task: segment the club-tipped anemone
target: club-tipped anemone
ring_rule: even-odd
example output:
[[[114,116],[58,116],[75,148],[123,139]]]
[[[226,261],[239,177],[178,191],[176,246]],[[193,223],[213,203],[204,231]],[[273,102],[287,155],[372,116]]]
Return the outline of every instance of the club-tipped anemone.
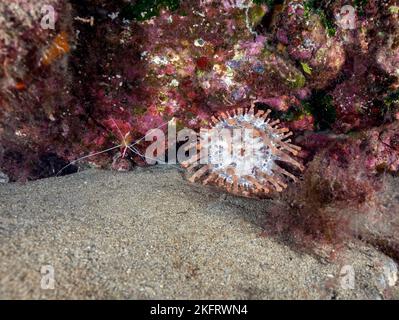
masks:
[[[265,111],[261,110],[255,113],[254,107],[246,108],[239,108],[228,112],[224,112],[212,117],[209,128],[201,130],[196,143],[191,145],[197,152],[181,164],[187,169],[190,182],[198,181],[204,184],[210,184],[226,189],[229,193],[250,197],[262,197],[274,191],[280,192],[287,188],[287,184],[290,180],[297,182],[297,177],[291,171],[304,170],[303,165],[294,158],[302,148],[292,144],[289,138],[292,134],[289,129],[281,126],[280,121],[269,118],[270,110]]]

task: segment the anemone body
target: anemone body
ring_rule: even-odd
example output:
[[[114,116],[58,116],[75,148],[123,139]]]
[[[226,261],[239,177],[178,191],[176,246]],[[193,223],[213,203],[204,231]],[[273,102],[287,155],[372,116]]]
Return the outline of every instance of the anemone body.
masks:
[[[210,127],[201,131],[197,141],[196,148],[198,152],[181,165],[188,168],[190,182],[200,181],[204,184],[209,184],[218,186],[233,194],[251,197],[262,197],[274,191],[281,192],[287,187],[288,179],[297,180],[291,169],[302,171],[304,166],[293,157],[298,154],[301,148],[292,144],[289,138],[292,134],[288,129],[279,125],[279,120],[272,121],[269,117],[270,110],[254,112],[254,106],[248,109],[240,108],[227,112],[223,112],[216,116],[212,117]]]

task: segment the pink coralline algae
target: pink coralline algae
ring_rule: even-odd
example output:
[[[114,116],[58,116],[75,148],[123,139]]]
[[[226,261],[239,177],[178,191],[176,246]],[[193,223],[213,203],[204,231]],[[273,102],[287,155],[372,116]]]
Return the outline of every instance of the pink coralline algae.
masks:
[[[31,2],[24,0],[0,2],[0,168],[8,174],[12,181],[19,180],[23,181],[53,175],[55,170],[62,167],[68,162],[66,158],[70,152],[68,145],[73,136],[84,127],[82,119],[73,119],[69,117],[71,113],[72,98],[69,91],[72,78],[68,70],[68,56],[73,45],[71,5],[66,1],[56,0]],[[42,10],[45,6],[54,8],[55,29],[46,29],[41,26],[43,15]],[[74,134],[72,129],[77,129]]]
[[[301,62],[308,80],[307,86],[313,89],[321,89],[329,85],[338,75],[345,61],[345,54],[343,46],[337,37],[328,36],[328,33],[322,23],[322,17],[316,12],[311,10],[308,6],[306,1],[288,1],[281,11],[276,14],[276,21],[274,27],[276,38],[279,43],[280,50],[285,52],[294,60]]]
[[[145,35],[138,47],[142,69],[140,83],[140,88],[144,88],[142,99],[138,99],[136,109],[143,109],[143,114],[136,116],[138,128],[154,118],[166,120],[176,116],[185,125],[192,127],[199,127],[205,123],[211,113],[239,104],[248,104],[254,101],[268,101],[268,99],[275,99],[276,108],[285,109],[289,103],[299,104],[294,92],[305,84],[305,79],[302,73],[290,62],[281,57],[273,48],[267,45],[267,37],[256,33],[254,29],[268,9],[264,6],[236,4],[227,4],[211,1],[204,2],[190,1],[182,5],[181,9],[185,14],[163,12],[160,16],[140,24],[140,32]],[[149,128],[144,127],[142,133]]]

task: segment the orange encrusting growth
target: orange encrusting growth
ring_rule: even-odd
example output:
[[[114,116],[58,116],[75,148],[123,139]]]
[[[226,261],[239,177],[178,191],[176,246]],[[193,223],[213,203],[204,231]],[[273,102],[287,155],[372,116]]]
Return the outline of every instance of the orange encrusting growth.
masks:
[[[70,51],[70,46],[68,40],[68,36],[66,32],[62,31],[55,37],[52,43],[49,48],[45,51],[41,60],[43,65],[49,65]]]

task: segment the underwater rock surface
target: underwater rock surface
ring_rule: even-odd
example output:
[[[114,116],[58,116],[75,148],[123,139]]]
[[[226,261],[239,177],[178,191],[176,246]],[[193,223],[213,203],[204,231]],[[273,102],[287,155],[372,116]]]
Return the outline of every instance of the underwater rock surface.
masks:
[[[209,123],[209,119],[216,111],[234,109],[256,102],[259,109],[271,108],[275,110],[275,117],[280,119],[301,139],[303,132],[331,130],[338,134],[358,132],[398,120],[398,10],[394,1],[344,2],[355,7],[354,28],[348,29],[337,19],[344,1],[203,1],[195,0],[146,3],[142,1],[124,2],[90,1],[85,5],[64,0],[45,2],[56,10],[55,30],[41,27],[44,2],[29,3],[19,0],[8,6],[2,3],[0,63],[4,66],[0,74],[2,91],[0,97],[0,142],[3,148],[0,159],[0,166],[13,181],[37,179],[41,160],[48,154],[55,154],[62,161],[71,161],[85,155],[109,148],[115,144],[130,143],[174,117],[179,128],[186,127],[197,129]],[[112,167],[118,150],[85,160],[97,166]],[[144,164],[139,155],[119,150],[128,163],[124,167]],[[319,145],[306,151],[315,155]],[[136,146],[143,153],[146,143]]]
[[[72,78],[68,65],[68,55],[73,48],[72,19],[72,8],[69,2],[61,0],[41,1],[33,1],[17,0],[0,2],[0,168],[9,176],[12,181],[23,181],[40,178],[43,174],[38,168],[41,159],[49,153],[57,154],[58,159],[65,157],[65,149],[71,138],[68,134],[68,128],[77,121],[70,116],[70,111],[73,105],[70,93]],[[55,29],[43,29],[45,8],[50,7],[54,9]],[[54,171],[43,175],[46,176],[53,175]]]

